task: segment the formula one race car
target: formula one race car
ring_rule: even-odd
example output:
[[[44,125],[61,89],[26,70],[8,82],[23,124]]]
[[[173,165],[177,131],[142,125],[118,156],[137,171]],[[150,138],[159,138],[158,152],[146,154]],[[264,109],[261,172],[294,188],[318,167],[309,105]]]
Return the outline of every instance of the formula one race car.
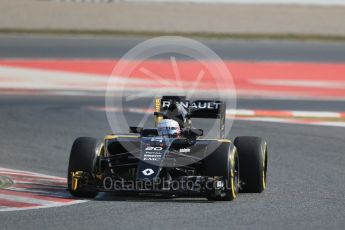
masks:
[[[107,135],[103,141],[88,137],[80,137],[74,141],[70,154],[68,170],[68,189],[72,195],[79,197],[92,198],[100,192],[114,192],[138,194],[156,194],[169,197],[187,196],[192,197],[205,197],[210,200],[220,200],[229,201],[235,199],[239,192],[260,193],[264,191],[266,186],[267,164],[267,143],[258,137],[242,136],[237,138],[233,141],[225,139],[225,102],[213,100],[206,100],[188,101],[185,97],[175,96],[164,96],[156,100],[154,116],[156,127],[151,129],[145,129],[141,127],[130,127],[130,133],[125,135]],[[219,138],[213,139],[202,138],[204,130],[192,128],[191,122],[193,118],[220,119],[220,133]]]

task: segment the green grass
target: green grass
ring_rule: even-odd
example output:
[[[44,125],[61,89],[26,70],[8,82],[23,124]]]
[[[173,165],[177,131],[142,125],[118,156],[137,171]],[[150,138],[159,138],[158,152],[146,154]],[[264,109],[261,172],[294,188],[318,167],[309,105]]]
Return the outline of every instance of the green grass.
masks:
[[[136,31],[114,30],[76,30],[54,29],[0,29],[0,34],[15,34],[38,35],[69,35],[82,36],[86,35],[99,36],[123,36],[144,37],[167,36],[182,36],[196,38],[223,39],[233,39],[256,40],[281,40],[304,41],[316,41],[345,42],[345,36],[327,35],[301,34],[262,34],[240,33],[218,33],[196,32],[170,32],[148,31]]]

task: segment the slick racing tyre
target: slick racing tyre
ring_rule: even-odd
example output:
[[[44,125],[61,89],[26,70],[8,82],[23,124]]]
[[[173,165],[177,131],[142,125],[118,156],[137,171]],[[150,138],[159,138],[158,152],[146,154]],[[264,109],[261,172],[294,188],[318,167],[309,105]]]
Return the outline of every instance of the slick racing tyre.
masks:
[[[69,160],[67,180],[68,182],[68,189],[72,195],[79,197],[88,198],[93,198],[97,195],[98,191],[86,191],[79,187],[75,190],[72,189],[72,173],[80,171],[92,174],[93,170],[96,163],[97,155],[97,150],[99,146],[99,142],[97,139],[88,137],[80,137],[75,140],[72,147]]]
[[[222,142],[219,146],[215,151],[205,158],[206,175],[210,177],[214,177],[216,176],[224,178],[224,189],[221,194],[217,194],[211,193],[207,195],[207,199],[213,201],[232,201],[237,197],[239,189],[239,161],[237,152],[235,147],[231,143],[227,142]]]
[[[266,187],[267,166],[268,154],[267,147],[267,143],[258,137],[251,137],[243,136],[241,137],[237,137],[234,142],[239,156],[240,174],[241,188],[241,192],[252,193],[260,193],[264,191]]]

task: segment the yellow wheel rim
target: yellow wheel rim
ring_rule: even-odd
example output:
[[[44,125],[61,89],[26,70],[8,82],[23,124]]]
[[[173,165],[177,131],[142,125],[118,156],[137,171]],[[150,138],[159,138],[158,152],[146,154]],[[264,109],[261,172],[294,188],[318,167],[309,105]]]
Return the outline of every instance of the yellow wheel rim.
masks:
[[[263,189],[267,188],[266,187],[266,171],[265,173],[266,166],[265,161],[266,163],[266,157],[267,157],[265,152],[263,163],[263,167],[262,180]]]

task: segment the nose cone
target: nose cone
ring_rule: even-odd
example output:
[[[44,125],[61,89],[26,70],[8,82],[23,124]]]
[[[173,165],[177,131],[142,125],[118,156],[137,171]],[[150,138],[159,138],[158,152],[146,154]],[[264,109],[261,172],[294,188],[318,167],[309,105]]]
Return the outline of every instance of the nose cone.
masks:
[[[137,177],[138,180],[151,180],[158,179],[161,170],[161,166],[164,159],[170,147],[171,143],[169,138],[161,137],[143,137],[141,140],[140,155],[140,159],[138,164]]]

